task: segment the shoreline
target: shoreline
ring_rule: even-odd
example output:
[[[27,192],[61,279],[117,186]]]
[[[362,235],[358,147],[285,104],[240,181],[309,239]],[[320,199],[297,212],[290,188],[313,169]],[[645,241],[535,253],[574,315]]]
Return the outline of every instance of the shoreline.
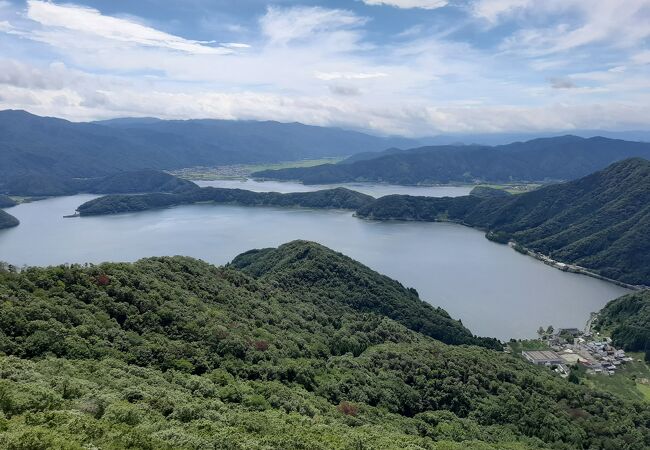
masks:
[[[581,266],[575,265],[554,260],[547,256],[529,249],[526,247],[514,241],[509,241],[506,245],[513,250],[542,262],[547,265],[561,271],[575,274],[588,276],[603,281],[634,291],[642,291],[650,288],[650,286],[629,284],[624,282],[606,277]],[[433,220],[415,219],[411,218],[407,219],[393,218],[379,219],[371,217],[365,217],[357,215],[355,211],[353,217],[363,220],[382,222],[388,222],[392,221],[399,222],[418,222],[441,223],[448,223],[460,225],[487,233],[489,230],[470,225],[462,221],[450,220]],[[486,234],[485,238],[497,244],[501,243],[488,239]],[[517,249],[518,246],[521,250]]]
[[[526,247],[513,241],[509,241],[507,245],[514,250],[538,260],[545,264],[564,272],[579,274],[587,276],[611,283],[634,291],[640,291],[650,289],[650,286],[628,284],[624,282],[603,276],[584,267],[555,260],[547,256],[529,249]],[[518,246],[521,250],[514,248]]]

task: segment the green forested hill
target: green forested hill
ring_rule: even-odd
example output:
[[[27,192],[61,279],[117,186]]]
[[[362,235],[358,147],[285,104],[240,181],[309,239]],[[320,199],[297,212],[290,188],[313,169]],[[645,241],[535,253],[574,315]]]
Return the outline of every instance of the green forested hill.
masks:
[[[646,290],[627,295],[611,301],[600,312],[596,325],[596,329],[609,331],[615,345],[630,351],[650,351],[650,290]]]
[[[481,198],[507,197],[513,194],[504,189],[500,189],[494,188],[487,186],[475,186],[471,191],[469,195],[474,196]]]
[[[598,137],[586,139],[575,136],[561,136],[557,137],[537,139],[492,147],[476,145],[462,146],[431,146],[402,151],[388,150],[371,159],[368,154],[353,158],[350,163],[329,164],[311,167],[261,171],[252,175],[256,177],[285,180],[300,180],[307,184],[317,184],[362,181],[385,182],[399,184],[429,184],[459,182],[465,183],[486,182],[498,183],[519,181],[572,180],[602,169],[616,161],[631,157],[650,158],[650,143],[634,142]]]
[[[143,169],[133,171],[121,172],[103,177],[82,179],[63,177],[51,174],[34,174],[11,178],[5,181],[0,181],[0,191],[14,195],[27,196],[51,196],[72,195],[80,193],[109,194],[118,193],[165,192],[181,192],[199,188],[195,184],[158,170]]]
[[[26,269],[21,273],[0,272],[0,449],[162,448],[400,449],[646,449],[650,441],[650,409],[645,405],[626,402],[610,394],[569,383],[512,355],[479,347],[446,345],[414,330],[397,314],[398,323],[386,316],[400,310],[399,300],[384,312],[382,303],[391,296],[411,305],[418,301],[414,293],[344,257],[310,243],[298,242],[277,249],[245,254],[228,267],[219,268],[185,257],[150,258],[131,264],[110,264]],[[420,315],[448,317],[437,309],[427,308]],[[319,285],[324,270],[330,280]]]
[[[184,190],[173,194],[161,193],[155,193],[140,195],[109,195],[91,200],[79,206],[77,210],[82,216],[110,214],[139,211],[172,206],[202,202],[208,202],[234,204],[249,206],[271,206],[294,207],[350,209],[354,210],[375,200],[371,196],[344,188],[338,188],[309,192],[286,193],[268,192],[254,192],[240,189],[205,187],[205,188]]]
[[[2,210],[0,210],[0,229],[9,228],[19,225],[19,223],[18,219]]]
[[[386,196],[357,210],[358,216],[376,219],[434,220],[452,220],[489,230],[490,238],[503,242],[511,240],[558,260],[583,266],[610,278],[633,284],[650,284],[650,162],[640,158],[633,158],[613,164],[606,169],[575,181],[553,185],[528,193],[502,198],[481,199],[474,196],[451,198],[434,198],[403,196]]]
[[[318,302],[318,298],[326,298],[330,301],[347,304],[360,311],[378,312],[418,332],[450,344],[477,344],[497,349],[503,348],[496,340],[476,338],[456,320],[451,319],[445,311],[420,301],[416,291],[412,289],[406,289],[396,281],[381,275],[343,255],[335,253],[328,249],[316,244],[308,244],[298,241],[273,249],[255,250],[241,255],[232,262],[232,266],[237,268],[266,282],[275,284]]]
[[[11,198],[5,195],[0,194],[0,208],[4,208],[11,207],[16,205],[16,202]]]

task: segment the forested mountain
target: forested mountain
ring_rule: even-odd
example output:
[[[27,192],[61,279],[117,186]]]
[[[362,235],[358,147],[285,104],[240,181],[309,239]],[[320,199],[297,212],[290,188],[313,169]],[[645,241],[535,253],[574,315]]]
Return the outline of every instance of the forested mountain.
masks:
[[[481,198],[485,198],[506,197],[513,195],[504,189],[499,189],[486,186],[476,186],[471,190],[469,195],[474,196]]]
[[[0,194],[0,208],[4,208],[11,207],[16,205],[16,203],[13,199],[6,195]]]
[[[413,289],[406,289],[399,283],[385,276],[381,276],[370,269],[341,254],[335,253],[323,246],[297,241],[282,246],[276,249],[272,248],[247,252],[234,259],[231,266],[264,281],[288,289],[304,298],[328,298],[328,302],[332,301],[349,305],[359,311],[379,313],[399,322],[411,329],[450,344],[477,344],[496,349],[501,349],[501,345],[494,339],[474,339],[467,330],[440,308],[433,309],[429,304],[419,301],[417,292]]]
[[[79,193],[108,194],[117,193],[164,192],[181,192],[199,188],[194,183],[179,178],[164,172],[149,169],[121,172],[103,177],[79,179],[50,175],[33,174],[17,177],[5,182],[0,182],[0,192],[23,196],[49,196],[72,195]]]
[[[13,216],[6,212],[2,210],[0,210],[0,229],[10,228],[19,225],[19,221]]]
[[[390,150],[379,154],[375,159],[367,154],[354,157],[350,163],[328,164],[311,167],[261,171],[253,174],[254,177],[284,180],[299,180],[307,184],[318,184],[357,181],[385,182],[399,184],[419,184],[492,182],[572,180],[604,168],[613,162],[634,156],[650,158],[650,143],[624,141],[597,137],[586,139],[574,136],[537,139],[493,147],[476,145],[460,146],[433,146],[401,151]]]
[[[527,193],[505,197],[484,199],[474,196],[451,198],[431,198],[394,195],[383,197],[359,209],[356,213],[361,217],[380,219],[423,220],[427,221],[450,220],[489,230],[489,237],[504,243],[511,239],[530,249],[548,255],[557,260],[582,266],[607,277],[628,283],[650,285],[650,162],[640,158],[633,158],[613,164],[604,170],[574,181],[549,186]]]
[[[255,192],[239,189],[204,187],[173,193],[155,193],[136,195],[109,195],[91,200],[79,206],[76,210],[83,216],[112,214],[126,212],[141,211],[172,206],[202,202],[233,204],[248,206],[271,206],[294,207],[350,209],[355,210],[375,199],[371,196],[344,188],[338,188],[308,192],[287,193],[267,192]]]
[[[422,138],[423,145],[469,145],[473,144],[490,145],[502,145],[520,141],[527,141],[539,138],[547,138],[557,136],[563,134],[561,131],[554,132],[484,133],[462,134],[446,134]],[[631,141],[650,142],[650,131],[646,130],[613,131],[601,130],[575,129],[570,131],[572,135],[584,138],[590,138],[599,136],[613,139],[617,139]]]
[[[0,448],[117,448],[178,449],[219,448],[346,449],[354,448],[466,450],[601,449],[642,450],[650,441],[650,409],[647,404],[631,403],[610,394],[566,381],[515,356],[475,346],[450,346],[412,329],[420,325],[403,314],[415,306],[423,323],[436,324],[436,333],[447,326],[453,336],[472,336],[442,311],[421,304],[415,293],[351,260],[315,244],[298,241],[276,249],[250,252],[237,258],[232,265],[219,268],[185,257],[150,258],[131,264],[109,263],[96,266],[61,266],[0,273]]]
[[[0,182],[31,174],[44,175],[49,177],[76,178],[98,177],[125,171],[144,169],[176,169],[185,167],[257,162],[272,162],[329,156],[339,156],[365,151],[378,151],[393,146],[410,147],[418,143],[412,140],[383,138],[339,129],[308,126],[297,123],[209,120],[166,121],[158,120],[120,120],[92,123],[74,123],[60,119],[36,116],[23,111],[0,110]]]
[[[644,351],[650,355],[650,290],[645,290],[627,295],[611,301],[600,312],[594,329],[610,332],[614,345],[629,351]]]

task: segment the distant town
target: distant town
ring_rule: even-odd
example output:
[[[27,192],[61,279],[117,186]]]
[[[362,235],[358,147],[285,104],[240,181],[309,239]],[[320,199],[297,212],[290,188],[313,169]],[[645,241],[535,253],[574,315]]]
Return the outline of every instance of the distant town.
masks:
[[[542,328],[538,329],[540,349],[534,349],[522,350],[521,354],[523,358],[533,364],[545,366],[565,377],[569,376],[573,367],[580,366],[585,368],[587,374],[598,375],[614,375],[623,364],[633,361],[632,357],[628,356],[623,349],[617,349],[612,344],[612,340],[608,337],[602,337],[597,333],[592,333],[591,326],[595,318],[594,314],[589,321],[584,331],[574,328],[562,328],[555,330],[550,325],[546,330]]]

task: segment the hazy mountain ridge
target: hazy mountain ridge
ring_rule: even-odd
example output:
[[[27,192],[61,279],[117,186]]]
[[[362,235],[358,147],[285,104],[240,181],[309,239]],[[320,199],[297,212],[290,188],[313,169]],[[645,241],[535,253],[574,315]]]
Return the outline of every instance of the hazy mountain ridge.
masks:
[[[253,174],[253,177],[283,180],[298,180],[308,184],[321,184],[360,181],[384,182],[398,184],[472,183],[481,182],[501,183],[508,182],[554,181],[575,179],[606,167],[613,162],[634,156],[650,158],[650,143],[633,142],[597,137],[586,139],[575,136],[561,136],[550,138],[542,138],[493,147],[477,145],[461,146],[442,146],[422,147],[401,151],[389,151],[371,159],[371,154],[361,154],[361,160],[353,158],[353,162],[345,164],[329,164],[312,167],[261,171]]]
[[[209,120],[168,121],[149,119],[126,119],[89,123],[75,123],[60,119],[33,115],[24,111],[0,110],[0,179],[9,180],[13,178],[31,174],[73,178],[99,177],[123,171],[146,169],[176,169],[197,166],[208,166],[258,162],[273,162],[333,156],[342,156],[364,151],[378,151],[396,145],[406,147],[417,145],[418,141],[400,138],[383,138],[352,131],[303,125],[297,123]]]

